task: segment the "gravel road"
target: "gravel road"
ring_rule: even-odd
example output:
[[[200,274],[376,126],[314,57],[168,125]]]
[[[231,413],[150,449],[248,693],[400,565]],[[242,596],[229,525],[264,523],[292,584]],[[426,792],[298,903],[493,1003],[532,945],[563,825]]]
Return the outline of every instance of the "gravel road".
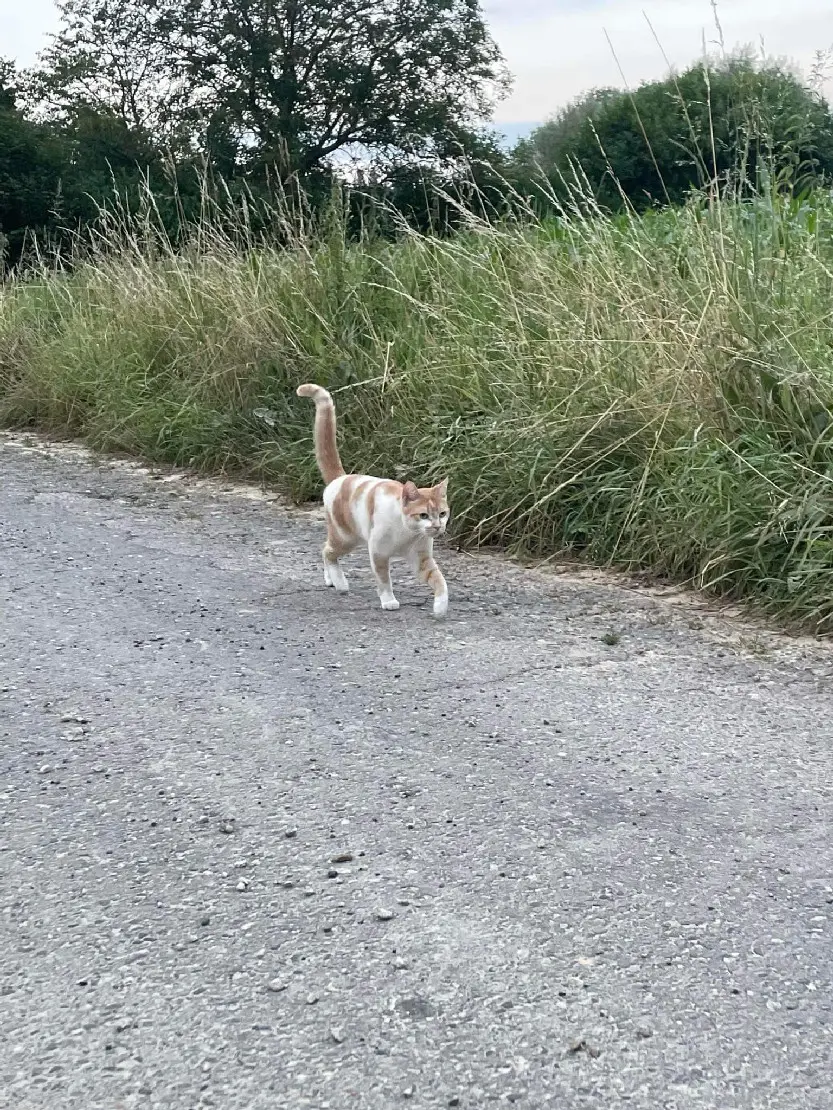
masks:
[[[833,1105],[833,724],[833,654],[823,647],[766,633],[698,603],[597,576],[530,571],[495,557],[439,552],[452,594],[448,621],[433,621],[426,593],[398,571],[399,613],[382,613],[361,557],[351,558],[353,592],[345,599],[321,586],[318,514],[289,510],[255,490],[147,470],[9,435],[0,444],[0,1106],[14,1110],[292,1110],[487,1107],[830,1110]]]

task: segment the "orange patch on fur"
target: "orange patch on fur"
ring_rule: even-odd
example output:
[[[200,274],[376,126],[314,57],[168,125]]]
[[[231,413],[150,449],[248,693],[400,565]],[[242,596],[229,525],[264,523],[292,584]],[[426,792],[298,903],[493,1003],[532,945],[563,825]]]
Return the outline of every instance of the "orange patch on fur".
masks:
[[[328,527],[327,542],[324,547],[323,552],[324,559],[328,562],[333,562],[342,556],[347,554],[354,548],[354,542],[350,539],[346,539],[338,534],[330,521],[328,521]]]
[[[449,508],[445,499],[437,497],[433,487],[427,488],[419,488],[418,492],[420,496],[418,500],[403,501],[403,512],[409,516],[417,516],[424,512],[436,515]]]
[[[379,484],[377,482],[368,494],[367,503],[368,519],[370,528],[372,529],[375,514],[376,502]]]
[[[419,580],[430,586],[435,596],[445,593],[446,589],[446,583],[444,578],[432,556],[425,552],[421,552],[418,563],[417,574]]]
[[[374,555],[373,558],[373,567],[378,577],[384,580],[389,577],[389,559]]]
[[[444,592],[446,583],[444,579],[436,565],[434,565],[429,572],[427,578],[427,582],[432,588],[435,594]]]
[[[422,580],[427,581],[430,574],[435,564],[433,558],[424,552],[421,552],[419,559],[418,574]]]
[[[355,487],[360,479],[356,476],[348,476],[343,481],[330,507],[330,513],[337,528],[345,535],[352,535],[354,530],[350,505]]]

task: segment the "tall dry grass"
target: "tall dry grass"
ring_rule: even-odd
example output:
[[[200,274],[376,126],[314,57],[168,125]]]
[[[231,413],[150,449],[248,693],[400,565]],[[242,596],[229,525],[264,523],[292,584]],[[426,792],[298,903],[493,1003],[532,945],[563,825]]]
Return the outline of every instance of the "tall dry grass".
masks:
[[[824,634],[833,630],[833,210],[828,198],[789,203],[772,196],[749,202],[696,200],[682,210],[612,219],[578,206],[559,221],[495,226],[474,223],[454,239],[440,240],[404,231],[397,241],[349,245],[340,219],[288,246],[251,248],[206,222],[191,246],[174,251],[147,223],[112,222],[95,250],[67,275],[45,264],[0,293],[0,421],[81,438],[97,448],[132,452],[154,460],[258,476],[303,499],[320,489],[310,446],[311,412],[293,393],[298,381],[317,380],[335,392],[347,467],[428,482],[448,473],[457,534],[469,543],[503,543],[542,557],[569,550],[597,563],[642,569],[727,596],[749,599],[780,618]]]

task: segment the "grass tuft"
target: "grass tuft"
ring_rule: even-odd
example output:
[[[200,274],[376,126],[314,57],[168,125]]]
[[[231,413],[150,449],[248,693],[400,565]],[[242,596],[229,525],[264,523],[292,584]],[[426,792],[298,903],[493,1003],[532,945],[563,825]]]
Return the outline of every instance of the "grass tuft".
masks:
[[[558,222],[472,226],[453,239],[439,240],[404,231],[398,241],[349,245],[336,219],[323,234],[256,250],[208,226],[187,249],[174,250],[158,236],[133,236],[127,223],[113,227],[70,273],[43,266],[0,290],[0,422],[82,439],[97,449],[130,452],[156,461],[258,477],[303,500],[321,490],[311,451],[312,409],[293,394],[299,381],[316,380],[335,393],[347,468],[430,482],[449,474],[456,533],[465,543],[505,545],[530,556],[576,553],[593,562],[654,573],[724,597],[748,600],[785,622],[829,636],[833,622],[833,203],[821,194],[817,200],[699,201],[657,214],[610,218],[578,207]]]

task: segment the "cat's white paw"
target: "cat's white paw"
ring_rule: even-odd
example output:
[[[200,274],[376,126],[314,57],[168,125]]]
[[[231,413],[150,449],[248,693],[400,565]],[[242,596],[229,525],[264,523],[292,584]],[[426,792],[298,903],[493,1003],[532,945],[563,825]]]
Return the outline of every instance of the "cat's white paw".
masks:
[[[435,598],[433,609],[433,614],[435,618],[441,619],[446,615],[448,608],[448,595],[447,593]]]
[[[334,566],[330,566],[325,572],[325,576],[329,578],[328,586],[330,585],[339,593],[349,593],[349,588],[347,580],[341,568]]]
[[[397,611],[400,607],[400,603],[394,598],[381,599],[381,606],[383,610],[390,611]]]

